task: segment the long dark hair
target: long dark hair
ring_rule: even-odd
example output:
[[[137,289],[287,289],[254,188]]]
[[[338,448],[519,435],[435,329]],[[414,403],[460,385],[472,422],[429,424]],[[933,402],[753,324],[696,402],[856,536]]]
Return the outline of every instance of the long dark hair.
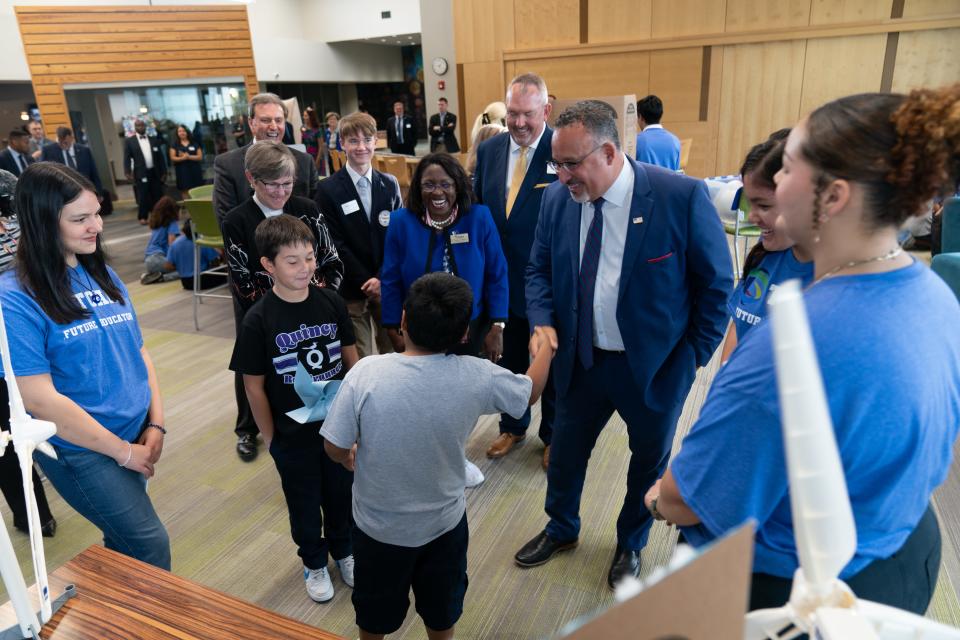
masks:
[[[771,134],[767,140],[752,147],[748,153],[740,170],[741,178],[745,179],[748,174],[752,175],[754,180],[761,185],[770,189],[775,189],[774,175],[782,168],[782,156],[785,142],[790,132],[790,128],[783,128]],[[763,241],[758,241],[753,247],[744,262],[743,271],[744,277],[761,263],[764,257],[769,253],[763,245]],[[741,193],[741,198],[746,197]]]
[[[20,176],[16,191],[16,201],[21,231],[16,258],[17,277],[24,289],[56,324],[67,324],[91,316],[90,312],[82,308],[72,293],[69,271],[64,256],[65,249],[59,232],[61,214],[64,206],[74,201],[85,191],[96,194],[95,186],[84,176],[63,164],[51,162],[37,162],[29,166]],[[100,237],[98,234],[95,252],[75,257],[110,299],[125,304],[121,291],[108,274]]]
[[[457,205],[460,216],[465,215],[469,210],[473,200],[473,195],[470,182],[462,165],[448,153],[441,152],[427,155],[420,160],[414,172],[408,194],[408,203],[407,208],[418,216],[424,216],[425,209],[422,198],[421,186],[422,176],[426,169],[433,165],[439,165],[454,182],[457,194]]]
[[[194,144],[193,135],[190,128],[183,124],[179,124],[174,131],[174,141],[175,145],[180,145],[180,139],[178,131],[181,127],[185,130],[187,137],[187,144]]]

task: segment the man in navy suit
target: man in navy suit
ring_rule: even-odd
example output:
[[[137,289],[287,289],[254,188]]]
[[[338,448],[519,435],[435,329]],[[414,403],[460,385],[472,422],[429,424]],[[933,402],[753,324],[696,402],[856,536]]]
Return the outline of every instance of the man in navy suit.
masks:
[[[135,123],[135,136],[126,137],[124,147],[124,176],[133,183],[138,205],[138,219],[141,224],[146,224],[150,211],[163,194],[163,184],[166,178],[166,163],[159,139],[146,133],[146,123],[139,119]]]
[[[72,129],[65,127],[58,127],[56,131],[57,142],[48,144],[42,147],[40,160],[62,163],[75,169],[90,180],[96,187],[98,194],[102,191],[102,186],[96,166],[90,149],[84,145],[76,143]]]
[[[315,200],[325,219],[337,252],[344,264],[344,276],[338,291],[345,300],[354,328],[358,352],[361,358],[368,354],[393,352],[392,345],[381,323],[380,304],[380,272],[383,260],[384,243],[391,212],[402,207],[400,188],[395,176],[376,171],[371,165],[377,138],[377,122],[368,114],[356,112],[345,116],[339,123],[339,134],[347,159],[345,166],[328,178],[319,182]]]
[[[514,558],[524,568],[545,563],[557,552],[576,546],[580,528],[579,506],[588,460],[599,434],[616,410],[626,423],[631,453],[625,500],[617,522],[617,547],[607,578],[611,587],[626,575],[639,575],[641,553],[653,519],[644,506],[644,493],[665,470],[677,421],[698,367],[707,364],[722,338],[727,319],[725,305],[732,288],[732,272],[726,239],[703,182],[630,160],[621,151],[615,119],[608,104],[584,100],[567,109],[556,121],[552,152],[560,183],[546,189],[527,275],[527,313],[534,332],[529,345],[532,354],[543,348],[557,349],[552,368],[558,396],[545,508],[550,519],[545,529],[521,549]]]
[[[509,298],[509,317],[503,328],[503,344],[501,365],[516,373],[524,373],[529,366],[528,343],[530,335],[524,291],[525,272],[539,215],[541,200],[546,187],[557,179],[546,164],[551,157],[552,130],[545,123],[551,112],[546,85],[541,77],[530,73],[517,76],[509,83],[506,98],[508,131],[481,143],[477,153],[477,164],[474,176],[474,191],[478,202],[488,206],[499,231],[508,266]],[[518,443],[523,440],[530,422],[530,409],[519,420],[505,413],[501,415],[499,435],[486,451],[489,458],[502,458]],[[546,470],[549,462],[555,395],[550,378],[541,398],[541,420],[539,435],[545,446],[541,465]]]
[[[29,145],[30,135],[25,131],[16,129],[9,132],[8,143],[8,148],[0,152],[0,168],[9,172],[18,177],[27,166],[35,161],[29,152]]]
[[[413,118],[404,113],[405,109],[403,101],[397,100],[393,105],[394,115],[387,120],[387,143],[392,153],[415,156],[415,148],[417,140],[417,134]]]

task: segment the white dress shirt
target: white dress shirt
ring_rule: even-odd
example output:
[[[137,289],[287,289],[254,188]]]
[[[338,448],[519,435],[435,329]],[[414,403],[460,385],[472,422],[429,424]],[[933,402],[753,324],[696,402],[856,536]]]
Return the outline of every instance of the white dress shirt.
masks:
[[[256,194],[254,194],[253,199],[255,203],[260,209],[264,213],[265,218],[269,218],[277,216],[283,213],[283,209],[271,209],[265,206],[258,198]]]
[[[508,163],[505,183],[507,196],[509,193],[513,174],[516,164],[519,159],[521,147],[513,139],[510,135],[509,142]],[[529,145],[526,158],[527,166],[529,172],[532,158],[541,139],[546,129],[546,125],[544,124],[542,131],[533,142]]]
[[[603,195],[603,227],[599,260],[594,293],[593,318],[594,345],[602,350],[623,351],[624,347],[616,316],[625,244],[630,219],[635,177],[631,163],[625,159],[620,173],[612,185]],[[594,205],[589,202],[581,205],[581,216],[579,250],[582,261],[587,234],[594,215]]]
[[[150,142],[149,137],[145,135],[142,138],[138,133],[137,139],[145,160],[145,165],[147,169],[152,169],[154,165],[152,149]]]

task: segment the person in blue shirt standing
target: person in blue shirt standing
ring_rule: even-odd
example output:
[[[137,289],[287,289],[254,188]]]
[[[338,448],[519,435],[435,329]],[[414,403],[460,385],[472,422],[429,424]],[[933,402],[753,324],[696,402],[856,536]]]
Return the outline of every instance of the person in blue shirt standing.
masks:
[[[163,450],[165,428],[157,375],[145,346],[129,294],[115,272],[106,265],[102,247],[100,206],[94,185],[77,171],[59,163],[43,162],[29,166],[20,178],[15,195],[21,230],[15,268],[0,275],[0,295],[12,361],[27,413],[57,425],[57,434],[49,439],[57,455],[56,460],[38,451],[34,459],[66,502],[103,532],[105,547],[169,571],[171,564],[169,537],[145,490]]]
[[[760,229],[760,239],[747,256],[743,271],[745,275],[733,292],[727,306],[731,319],[721,354],[721,362],[725,363],[738,343],[742,341],[749,330],[760,324],[766,314],[766,304],[770,294],[780,283],[790,279],[799,279],[804,287],[813,277],[813,264],[809,255],[802,247],[796,246],[786,233],[776,207],[774,175],[782,168],[783,147],[790,130],[782,129],[772,134],[765,142],[754,146],[748,153],[740,171],[743,182],[742,197],[749,203],[748,221]]]
[[[649,95],[637,102],[638,123],[642,131],[637,135],[636,154],[637,161],[662,167],[677,172],[680,168],[681,143],[677,136],[664,129],[660,122],[663,115],[663,105],[661,99],[655,95]]]
[[[942,280],[898,246],[898,230],[907,219],[923,214],[932,198],[956,188],[960,170],[956,159],[960,153],[960,83],[947,88],[914,90],[910,95],[874,93],[844,97],[818,108],[790,132],[777,178],[776,202],[789,236],[814,257],[815,278],[803,294],[856,526],[857,545],[852,559],[839,575],[859,597],[923,615],[932,596],[940,567],[941,534],[930,501],[933,492],[947,477],[960,422],[960,311],[956,297]],[[793,575],[798,567],[769,322],[760,324],[738,348],[716,378],[699,417],[663,477],[647,493],[645,502],[652,515],[680,525],[688,542],[700,547],[752,518],[757,522],[750,609],[778,607],[789,599]]]

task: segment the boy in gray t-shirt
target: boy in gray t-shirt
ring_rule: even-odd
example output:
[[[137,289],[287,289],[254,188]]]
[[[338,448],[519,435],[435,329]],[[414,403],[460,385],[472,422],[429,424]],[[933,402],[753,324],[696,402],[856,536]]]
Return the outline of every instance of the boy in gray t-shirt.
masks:
[[[453,637],[453,626],[460,617],[467,585],[466,560],[468,534],[465,512],[463,455],[466,440],[481,415],[505,412],[518,417],[539,398],[546,380],[552,355],[551,349],[540,349],[526,375],[515,374],[479,357],[445,355],[466,333],[472,309],[470,285],[458,277],[439,272],[422,276],[411,287],[405,302],[402,322],[405,352],[364,358],[346,376],[321,430],[328,456],[355,471],[353,492],[355,581],[353,600],[361,638],[377,637],[398,630],[406,615],[412,586],[418,611],[432,640]]]

